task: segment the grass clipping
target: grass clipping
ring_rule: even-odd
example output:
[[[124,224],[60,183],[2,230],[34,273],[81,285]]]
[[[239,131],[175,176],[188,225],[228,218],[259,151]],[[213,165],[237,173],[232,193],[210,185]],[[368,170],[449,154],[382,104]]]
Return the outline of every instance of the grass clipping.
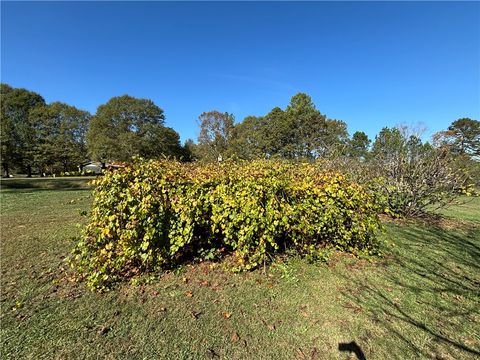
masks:
[[[380,226],[374,196],[361,186],[348,180],[342,174],[324,171],[315,163],[296,164],[269,160],[234,163],[226,162],[206,165],[181,163],[173,161],[152,161],[136,160],[131,166],[109,173],[95,181],[94,200],[89,222],[72,255],[71,262],[92,289],[101,289],[120,279],[136,274],[172,267],[195,258],[213,259],[231,255],[228,265],[232,270],[248,270],[259,266],[276,253],[287,251],[314,259],[326,246],[357,254],[371,255],[377,252],[378,244],[375,234]]]

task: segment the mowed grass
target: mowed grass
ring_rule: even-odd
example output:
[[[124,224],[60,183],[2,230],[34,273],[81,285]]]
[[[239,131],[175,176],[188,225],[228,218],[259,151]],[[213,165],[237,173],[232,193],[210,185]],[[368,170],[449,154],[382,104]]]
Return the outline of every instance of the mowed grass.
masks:
[[[1,179],[0,184],[0,191],[4,193],[9,192],[17,192],[21,191],[26,192],[42,190],[73,190],[90,189],[89,181],[95,179],[95,177],[86,176],[82,177],[61,177],[55,178],[51,177],[35,178],[13,178]]]
[[[226,273],[219,264],[203,263],[188,265],[174,272],[159,274],[157,279],[142,285],[123,283],[106,293],[91,293],[81,284],[74,283],[64,271],[64,258],[69,254],[80,231],[76,224],[86,222],[79,212],[88,210],[91,200],[90,190],[29,190],[1,192],[1,358],[91,359],[95,358],[118,359],[210,359],[408,359],[423,358],[446,359],[472,359],[480,357],[480,264],[480,199],[444,212],[449,218],[430,223],[386,223],[384,257],[370,262],[336,254],[328,264],[310,264],[300,259],[278,260],[265,269],[239,274]]]

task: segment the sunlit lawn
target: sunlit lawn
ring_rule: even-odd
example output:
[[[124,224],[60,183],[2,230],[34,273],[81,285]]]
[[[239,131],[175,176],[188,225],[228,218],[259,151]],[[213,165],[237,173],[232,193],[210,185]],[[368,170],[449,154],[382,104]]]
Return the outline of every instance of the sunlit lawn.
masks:
[[[231,274],[210,263],[195,264],[164,274],[148,285],[121,284],[108,293],[90,293],[83,285],[70,282],[63,272],[64,262],[79,232],[76,224],[85,221],[79,211],[88,210],[91,199],[89,190],[73,190],[67,185],[61,190],[42,190],[42,186],[4,188],[2,181],[1,209],[1,358],[69,358],[202,359],[206,358],[241,359],[354,359],[410,359],[419,358],[454,359],[472,359],[480,357],[480,200],[476,199],[468,204],[450,209],[444,214],[456,217],[429,224],[387,223],[385,236],[389,241],[383,258],[370,262],[345,256],[335,256],[329,264],[309,264],[302,260],[278,261],[268,268],[242,274]]]

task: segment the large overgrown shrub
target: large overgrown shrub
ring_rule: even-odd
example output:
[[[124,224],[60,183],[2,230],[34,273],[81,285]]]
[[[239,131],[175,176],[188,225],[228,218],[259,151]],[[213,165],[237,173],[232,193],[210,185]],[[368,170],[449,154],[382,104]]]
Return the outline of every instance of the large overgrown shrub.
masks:
[[[342,174],[322,171],[316,164],[293,164],[277,161],[256,161],[245,163],[229,163],[201,165],[164,161],[139,161],[130,166],[115,172],[109,172],[97,180],[89,223],[74,252],[73,263],[91,287],[98,288],[130,274],[171,266],[188,256],[220,252],[233,254],[232,267],[237,270],[253,268],[263,263],[270,254],[293,248],[301,254],[312,256],[321,248],[329,246],[348,252],[369,254],[377,252],[376,231],[379,227],[376,205],[371,194],[359,185],[349,181]]]

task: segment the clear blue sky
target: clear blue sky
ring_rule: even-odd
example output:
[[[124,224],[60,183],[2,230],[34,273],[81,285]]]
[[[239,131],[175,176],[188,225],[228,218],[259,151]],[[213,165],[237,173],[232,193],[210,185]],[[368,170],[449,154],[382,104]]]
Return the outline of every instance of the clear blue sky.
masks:
[[[460,117],[480,118],[480,3],[476,2],[358,2],[350,3],[236,2],[169,3],[163,2],[47,2],[41,3],[1,2],[1,80],[15,87],[24,87],[40,93],[48,102],[63,101],[94,113],[97,107],[111,97],[126,94],[149,98],[165,110],[167,125],[176,129],[184,140],[197,135],[197,118],[201,112],[216,109],[234,113],[238,122],[248,115],[263,115],[275,106],[285,107],[294,94],[301,91],[310,94],[320,111],[330,117],[347,121],[350,133],[362,129],[372,137],[384,126],[393,126],[400,123],[424,123],[431,132],[446,128],[452,121]]]

